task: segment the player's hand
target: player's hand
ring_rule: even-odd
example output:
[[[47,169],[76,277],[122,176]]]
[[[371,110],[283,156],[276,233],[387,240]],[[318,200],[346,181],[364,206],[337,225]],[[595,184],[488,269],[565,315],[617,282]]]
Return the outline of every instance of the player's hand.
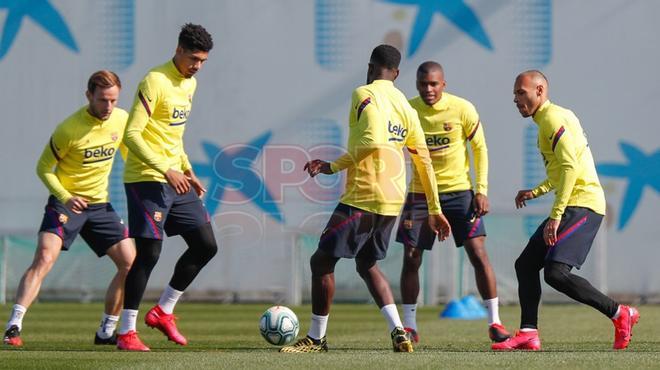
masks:
[[[207,191],[201,182],[196,176],[192,170],[186,170],[188,171],[184,171],[184,174],[187,178],[190,184],[198,196],[199,197],[201,198],[206,192]]]
[[[530,200],[534,198],[532,191],[529,189],[525,189],[527,190],[519,190],[515,198],[515,200],[516,208],[519,209],[526,206],[526,200]]]
[[[451,232],[451,227],[448,221],[443,214],[438,215],[430,215],[428,220],[431,230],[437,234],[440,241],[443,241],[447,239]]]
[[[480,217],[486,215],[489,211],[489,201],[486,195],[479,193],[478,193],[474,196],[473,201],[473,206],[475,214],[475,216]]]
[[[169,185],[174,189],[177,194],[181,195],[187,193],[190,189],[190,183],[188,178],[182,173],[172,169],[169,169],[164,175]]]
[[[78,196],[74,196],[68,200],[65,204],[65,207],[77,214],[83,213],[81,212],[88,207],[88,205],[87,200]]]
[[[330,163],[319,159],[315,159],[307,162],[304,166],[304,170],[307,171],[310,177],[314,177],[320,173],[329,175],[333,173],[330,166]]]
[[[548,220],[545,225],[543,232],[543,238],[547,246],[554,246],[557,241],[557,231],[561,220],[549,219]]]

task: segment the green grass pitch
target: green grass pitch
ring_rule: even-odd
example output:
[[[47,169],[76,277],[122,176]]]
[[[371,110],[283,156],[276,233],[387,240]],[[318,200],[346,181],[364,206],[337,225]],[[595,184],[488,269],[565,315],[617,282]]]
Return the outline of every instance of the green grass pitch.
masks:
[[[177,309],[180,330],[191,342],[185,348],[167,341],[160,332],[148,328],[140,321],[138,328],[143,341],[153,349],[151,353],[121,353],[111,346],[93,346],[92,341],[102,308],[101,304],[39,303],[32,306],[24,322],[24,348],[18,349],[3,347],[0,353],[0,368],[132,369],[150,368],[213,369],[322,369],[333,368],[356,369],[459,368],[544,369],[587,368],[598,369],[621,368],[632,369],[660,367],[660,306],[640,306],[641,320],[635,328],[632,343],[627,351],[611,351],[613,328],[609,321],[591,308],[575,305],[545,305],[541,307],[540,323],[543,351],[536,353],[494,353],[489,350],[485,321],[440,320],[437,316],[442,307],[422,307],[418,316],[422,340],[411,354],[392,353],[389,335],[384,320],[374,304],[335,304],[332,309],[328,329],[330,352],[318,354],[280,354],[260,336],[258,328],[259,317],[268,304],[243,305],[183,303]],[[519,308],[515,306],[501,307],[502,318],[507,328],[514,329],[518,323]],[[301,336],[306,333],[309,324],[310,306],[292,307],[301,319]],[[7,318],[11,305],[4,305],[1,318]],[[149,308],[144,303],[141,315]]]

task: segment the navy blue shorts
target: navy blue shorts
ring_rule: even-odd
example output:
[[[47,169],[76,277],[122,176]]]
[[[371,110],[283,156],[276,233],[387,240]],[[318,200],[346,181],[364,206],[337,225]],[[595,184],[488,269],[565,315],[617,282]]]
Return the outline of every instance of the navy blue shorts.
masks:
[[[450,224],[453,238],[457,247],[463,246],[465,240],[486,235],[485,226],[482,217],[475,217],[472,202],[474,195],[472,190],[439,194],[442,211]],[[408,245],[427,250],[431,250],[437,235],[430,228],[428,224],[428,208],[425,193],[409,193],[406,200],[398,227],[396,241]]]
[[[318,248],[331,255],[338,258],[360,258],[378,260],[385,259],[391,234],[397,216],[390,216],[380,215],[341,203],[339,203],[333,213],[320,238]]]
[[[169,236],[178,235],[200,227],[210,222],[210,217],[201,200],[192,188],[187,193],[180,195],[167,183],[153,182],[125,183],[129,218],[129,225],[130,237],[163,240],[163,230]]]
[[[557,243],[553,246],[547,246],[543,239],[543,230],[548,220],[546,219],[537,229],[530,239],[526,248],[533,248],[544,252],[545,261],[551,261],[558,262],[570,265],[579,269],[586,259],[599,228],[603,218],[603,216],[594,212],[588,208],[568,206],[565,210],[560,221],[557,233]]]
[[[129,237],[127,228],[110,203],[89,204],[87,208],[80,214],[75,213],[66,208],[61,202],[51,195],[48,199],[44,215],[39,231],[52,233],[58,235],[63,241],[62,250],[68,250],[79,233],[91,249],[100,257],[105,255],[108,248]]]

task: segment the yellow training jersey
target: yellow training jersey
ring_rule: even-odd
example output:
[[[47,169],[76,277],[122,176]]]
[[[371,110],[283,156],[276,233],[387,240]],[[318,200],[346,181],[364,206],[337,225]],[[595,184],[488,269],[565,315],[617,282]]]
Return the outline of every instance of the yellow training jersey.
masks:
[[[584,132],[578,119],[572,111],[546,101],[541,106],[534,115],[533,120],[538,124],[538,147],[544,160],[547,178],[532,191],[536,198],[555,188],[555,200],[549,218],[559,220],[563,214],[566,206],[576,206],[588,208],[601,215],[605,215],[605,199],[603,190],[599,182],[593,158]]]
[[[404,146],[410,151],[417,170],[421,172],[420,178],[425,189],[430,214],[440,214],[440,208],[433,169],[417,114],[412,108],[403,94],[389,80],[376,80],[370,84],[359,87],[353,92],[349,120],[349,133],[347,153],[330,164],[333,173],[347,168],[346,189],[340,200],[342,203],[380,215],[395,216],[399,214],[405,199],[406,189],[406,172],[405,158],[402,150]]]
[[[108,202],[108,177],[111,171],[115,154],[121,143],[128,116],[127,112],[116,107],[109,118],[103,121],[91,115],[86,105],[59,124],[52,135],[49,142],[45,147],[37,164],[37,173],[48,189],[50,193],[64,204],[73,196],[79,196],[87,200],[91,204]]]
[[[164,174],[167,170],[172,169],[182,172],[192,167],[184,151],[183,140],[184,129],[191,110],[192,100],[196,87],[195,77],[185,78],[171,60],[166,63],[151,70],[139,84],[127,125],[125,135],[125,143],[129,150],[123,179],[127,183],[151,181],[166,182]]]
[[[487,195],[488,158],[485,137],[478,113],[473,105],[465,99],[443,92],[441,99],[431,106],[427,105],[419,96],[410,100],[412,107],[417,111],[431,157],[438,187],[438,192],[443,193],[473,189],[470,173],[470,166],[467,143],[470,142],[474,158],[476,181],[476,192]],[[410,185],[410,191],[420,193],[424,192],[418,174],[414,172]]]

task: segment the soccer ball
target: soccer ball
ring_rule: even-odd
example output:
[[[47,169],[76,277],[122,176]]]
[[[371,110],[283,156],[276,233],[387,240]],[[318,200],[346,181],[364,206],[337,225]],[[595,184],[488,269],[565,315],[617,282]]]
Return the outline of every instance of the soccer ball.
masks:
[[[259,325],[261,335],[270,343],[274,345],[284,345],[293,341],[296,337],[299,331],[299,322],[297,317],[293,311],[286,307],[282,306],[273,306],[266,310],[261,316]]]

